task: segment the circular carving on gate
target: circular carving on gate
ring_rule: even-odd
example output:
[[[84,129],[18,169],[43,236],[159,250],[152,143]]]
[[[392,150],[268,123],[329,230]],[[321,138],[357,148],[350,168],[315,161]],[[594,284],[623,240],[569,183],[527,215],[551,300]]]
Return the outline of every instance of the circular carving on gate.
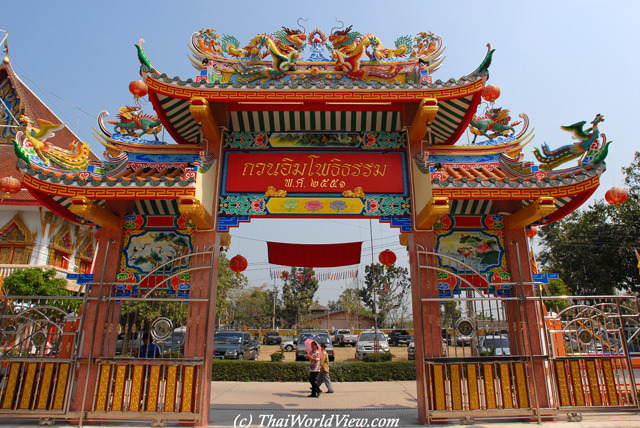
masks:
[[[583,329],[579,331],[577,336],[579,341],[583,344],[586,345],[590,344],[593,340],[593,335],[590,331],[586,329]]]
[[[476,331],[476,327],[474,322],[469,318],[463,317],[458,320],[455,325],[455,329],[458,336],[463,339],[470,339],[475,335]]]
[[[152,323],[151,328],[151,334],[154,340],[163,340],[168,338],[172,334],[173,330],[173,325],[171,320],[165,317],[162,317],[157,319]]]
[[[42,346],[46,343],[47,338],[46,334],[42,331],[41,330],[34,333],[31,337],[31,341],[32,345],[36,348],[40,348]]]

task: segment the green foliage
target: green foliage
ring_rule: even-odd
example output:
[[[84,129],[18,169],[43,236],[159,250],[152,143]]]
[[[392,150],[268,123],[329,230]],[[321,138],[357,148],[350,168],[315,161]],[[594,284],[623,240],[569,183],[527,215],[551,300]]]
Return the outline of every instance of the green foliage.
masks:
[[[278,351],[280,352],[275,352],[271,354],[270,355],[271,362],[282,362],[282,361],[284,358],[284,352],[282,351]]]
[[[640,276],[638,272],[635,249],[640,247],[640,168],[640,152],[636,152],[634,160],[628,168],[624,168],[625,182],[629,195],[627,202],[614,207],[600,200],[585,210],[575,212],[564,219],[542,228],[541,234],[545,248],[538,257],[538,261],[544,266],[546,271],[558,273],[573,295],[596,295],[613,294],[618,290],[637,294],[640,290]]]
[[[22,269],[16,270],[3,280],[3,288],[6,295],[23,296],[73,296],[74,292],[67,290],[67,280],[62,278],[56,278],[57,271],[54,269],[45,270],[34,268],[32,269]],[[82,303],[80,300],[72,300],[47,299],[46,304],[58,307],[66,312],[74,312],[78,310]],[[45,305],[45,302],[40,303]]]
[[[217,297],[216,308],[216,319],[225,324],[230,324],[230,310],[231,302],[229,298],[232,291],[236,291],[245,288],[248,284],[248,280],[246,276],[240,273],[233,272],[230,268],[229,260],[224,252],[220,254],[218,270]]]
[[[394,355],[389,352],[378,352],[376,353],[371,353],[364,356],[362,361],[365,362],[369,363],[384,362],[390,362],[394,357]]]
[[[462,310],[458,309],[457,302],[453,300],[445,300],[442,304],[442,324],[443,328],[452,328],[455,326],[455,322],[461,317],[461,311]]]
[[[344,311],[346,314],[347,323],[354,321],[349,327],[353,330],[356,326],[355,321],[357,321],[359,316],[372,316],[372,313],[365,308],[360,297],[360,293],[358,289],[353,287],[349,287],[344,289],[336,301],[329,301],[328,306],[331,312]]]
[[[550,296],[567,296],[571,295],[571,291],[563,281],[559,279],[560,280],[550,280],[546,288]],[[567,300],[558,300],[545,300],[545,304],[548,310],[558,313],[572,304]]]
[[[231,305],[236,323],[240,325],[245,325],[254,328],[268,328],[272,325],[273,301],[273,290],[267,290],[263,287],[251,287],[247,289],[236,290],[231,293],[232,299]]]
[[[129,331],[149,330],[151,322],[160,317],[165,317],[170,319],[175,327],[186,325],[187,307],[183,302],[177,301],[173,302],[169,301],[163,301],[159,302],[155,301],[131,300],[122,302],[120,313],[121,317],[120,322]],[[154,297],[168,297],[165,292],[154,293]]]
[[[366,307],[376,314],[378,327],[383,327],[385,322],[392,314],[395,311],[403,308],[404,303],[410,296],[411,285],[407,269],[393,265],[386,269],[382,264],[375,264],[372,271],[371,265],[365,266],[365,286],[360,291],[360,296]]]
[[[309,377],[308,362],[285,362],[278,364],[262,361],[247,361],[213,360],[212,381],[242,381],[247,382],[251,381],[274,382],[307,382]],[[399,381],[416,380],[415,361],[400,361],[396,362],[366,363],[362,362],[345,362],[331,363],[330,368],[332,382],[390,381]]]
[[[310,308],[313,304],[313,298],[318,288],[318,281],[314,278],[314,272],[313,268],[298,268],[292,267],[288,278],[284,280],[283,291],[283,304],[285,309],[282,314],[282,316],[287,326],[305,327],[310,317]]]

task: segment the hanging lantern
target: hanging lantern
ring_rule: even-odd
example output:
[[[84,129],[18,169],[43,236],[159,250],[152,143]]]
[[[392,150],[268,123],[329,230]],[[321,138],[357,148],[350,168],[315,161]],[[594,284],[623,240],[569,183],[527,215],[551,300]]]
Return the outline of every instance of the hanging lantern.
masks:
[[[395,253],[387,249],[380,253],[379,258],[380,263],[384,265],[388,268],[395,263],[396,259],[396,257]]]
[[[612,188],[605,193],[605,200],[610,204],[615,205],[624,203],[628,197],[628,193],[625,189],[621,188]]]
[[[482,96],[482,97],[485,101],[493,103],[495,100],[499,98],[500,94],[500,88],[496,85],[487,85],[483,91]]]
[[[537,226],[531,226],[531,228],[526,230],[526,233],[527,237],[532,238],[536,236],[537,234]]]
[[[7,177],[3,177],[0,181],[0,191],[3,192],[0,200],[3,200],[5,198],[10,197],[11,194],[15,194],[21,190],[22,184],[19,180],[13,177],[9,176]]]
[[[231,270],[237,273],[239,273],[243,271],[247,268],[248,264],[246,258],[240,255],[236,255],[231,259],[229,263],[230,267]]]
[[[141,80],[134,80],[136,81],[132,81],[129,85],[129,91],[133,94],[136,101],[141,97],[142,97],[146,96],[148,92],[148,88],[145,82]]]

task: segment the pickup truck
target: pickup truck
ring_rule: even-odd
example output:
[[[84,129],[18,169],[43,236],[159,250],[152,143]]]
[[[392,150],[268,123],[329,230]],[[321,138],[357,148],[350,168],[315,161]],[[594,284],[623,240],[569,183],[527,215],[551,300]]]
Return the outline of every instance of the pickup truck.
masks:
[[[389,345],[393,345],[397,346],[402,343],[409,345],[411,341],[411,336],[406,330],[398,329],[393,329],[388,334],[388,341]]]
[[[353,345],[351,346],[356,346],[357,340],[358,340],[358,336],[347,329],[339,329],[334,332],[333,337],[333,342],[340,346],[344,346],[348,344]]]
[[[257,360],[260,350],[260,344],[256,341],[252,341],[249,333],[240,331],[225,331],[221,332],[216,332],[214,336],[214,359],[233,359],[242,360],[244,359]]]

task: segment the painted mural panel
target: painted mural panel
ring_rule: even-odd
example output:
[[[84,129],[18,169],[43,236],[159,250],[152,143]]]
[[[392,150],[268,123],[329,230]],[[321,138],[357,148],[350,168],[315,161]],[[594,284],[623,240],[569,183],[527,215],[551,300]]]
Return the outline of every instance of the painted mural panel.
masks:
[[[145,228],[148,223],[159,223],[156,219],[152,222],[145,216],[137,215],[128,215],[126,219],[122,258],[118,280],[124,283],[117,288],[120,295],[127,295],[136,294],[141,291],[153,288],[157,285],[161,284],[159,288],[172,295],[187,296],[190,285],[190,274],[184,274],[162,284],[161,283],[175,272],[189,267],[190,258],[184,257],[192,253],[192,239],[191,230],[185,222],[178,222],[184,227],[172,230],[164,228]],[[170,223],[174,224],[172,215]],[[143,279],[142,283],[138,284]]]

